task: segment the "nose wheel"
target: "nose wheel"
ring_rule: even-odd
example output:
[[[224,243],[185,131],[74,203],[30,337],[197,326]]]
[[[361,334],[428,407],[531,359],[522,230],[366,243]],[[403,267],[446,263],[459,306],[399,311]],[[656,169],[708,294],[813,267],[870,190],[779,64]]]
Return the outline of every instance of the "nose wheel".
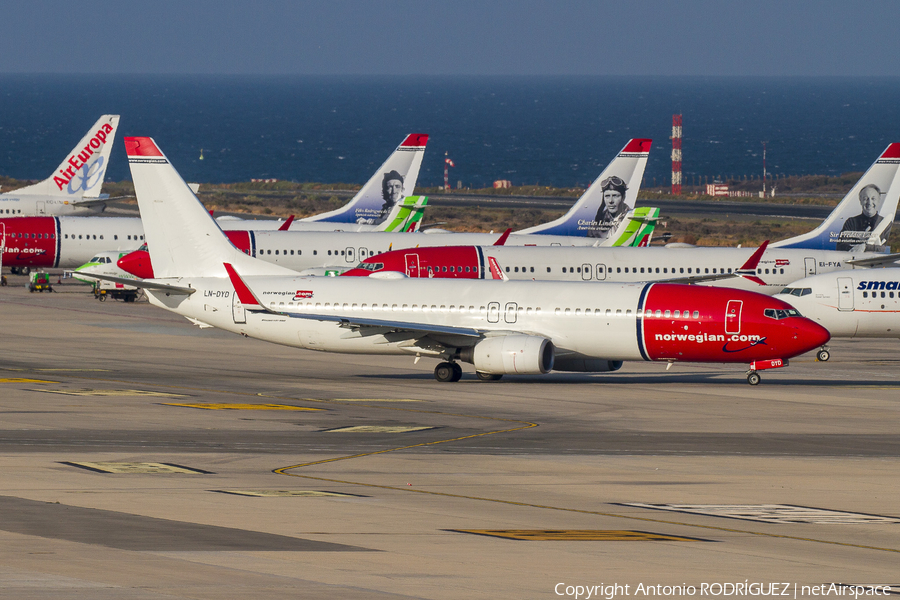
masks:
[[[434,374],[435,379],[440,382],[456,382],[460,380],[462,375],[462,369],[457,363],[449,362],[442,362],[435,367]]]
[[[753,371],[747,375],[747,380],[750,385],[757,385],[760,383],[761,379],[760,375],[757,372]]]
[[[816,356],[818,361],[825,362],[829,360],[830,356],[830,352],[828,348],[824,347],[818,351]]]

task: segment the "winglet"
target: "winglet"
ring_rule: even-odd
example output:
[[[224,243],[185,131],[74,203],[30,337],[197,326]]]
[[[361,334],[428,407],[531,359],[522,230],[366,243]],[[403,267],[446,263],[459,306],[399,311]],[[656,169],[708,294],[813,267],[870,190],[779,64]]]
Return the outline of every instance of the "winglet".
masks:
[[[278,231],[288,231],[294,219],[294,215],[290,215],[288,219],[278,228]]]
[[[237,273],[231,264],[227,263],[223,264],[236,291],[239,301],[247,308],[263,308],[263,306]]]
[[[766,283],[760,278],[756,276],[757,267],[770,241],[766,240],[751,256],[742,266],[741,268],[736,270],[734,274],[754,282],[760,285],[766,285]]]
[[[492,245],[496,246],[504,246],[511,232],[511,228],[507,228],[497,241]]]
[[[492,279],[499,280],[508,281],[508,277],[503,272],[497,261],[494,257],[488,257]]]

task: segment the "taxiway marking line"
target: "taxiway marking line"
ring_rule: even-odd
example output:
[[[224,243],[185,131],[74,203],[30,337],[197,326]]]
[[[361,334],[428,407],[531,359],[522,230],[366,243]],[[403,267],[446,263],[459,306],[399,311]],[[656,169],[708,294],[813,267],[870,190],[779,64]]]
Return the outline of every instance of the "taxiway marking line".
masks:
[[[464,499],[565,512],[569,512],[689,527],[779,539],[785,539],[896,553],[900,554],[900,549],[880,547],[754,531],[636,516],[564,507],[559,507],[492,498],[472,496],[367,483],[341,480],[286,472],[292,469],[392,452],[404,449],[427,446],[484,436],[533,428],[539,424],[518,420],[472,415],[466,415],[400,407],[376,405],[351,404],[384,410],[435,414],[447,416],[456,416],[476,419],[523,423],[523,426],[504,430],[499,430],[444,440],[435,441],[379,451],[329,459],[274,469],[272,472],[283,475],[343,484]],[[300,399],[268,395],[260,393],[238,392],[231,390],[213,390],[184,386],[160,385],[155,387],[199,391],[245,396],[266,397],[283,400],[299,401]],[[83,376],[72,376],[73,378],[98,380],[121,383],[126,383],[122,380],[104,379]],[[302,401],[322,403],[334,403],[330,400],[302,399]]]

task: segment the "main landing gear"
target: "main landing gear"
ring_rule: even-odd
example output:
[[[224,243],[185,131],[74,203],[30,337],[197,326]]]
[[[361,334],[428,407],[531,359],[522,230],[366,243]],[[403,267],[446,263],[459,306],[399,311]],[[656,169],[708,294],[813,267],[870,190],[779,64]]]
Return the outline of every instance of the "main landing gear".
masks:
[[[772,360],[755,361],[750,364],[747,374],[747,380],[750,385],[759,385],[761,378],[757,371],[785,367],[789,365],[788,360],[784,359],[770,359]]]
[[[829,360],[830,356],[830,350],[826,347],[822,347],[817,353],[816,357],[818,361],[825,362]]]
[[[460,380],[462,375],[462,370],[458,363],[452,362],[441,362],[435,367],[434,374],[436,380],[440,382],[456,382]]]

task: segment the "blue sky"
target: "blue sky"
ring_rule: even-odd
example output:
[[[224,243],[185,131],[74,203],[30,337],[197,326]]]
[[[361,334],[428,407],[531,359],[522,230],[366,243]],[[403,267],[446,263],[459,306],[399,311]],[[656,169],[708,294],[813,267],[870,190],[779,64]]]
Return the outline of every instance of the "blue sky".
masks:
[[[880,0],[862,2],[769,0],[749,2],[640,0],[636,1],[442,0],[335,0],[317,1],[155,0],[151,2],[85,0],[81,2],[0,0],[3,27],[0,73],[126,73],[488,75],[900,76],[897,35],[900,24],[900,1]]]

